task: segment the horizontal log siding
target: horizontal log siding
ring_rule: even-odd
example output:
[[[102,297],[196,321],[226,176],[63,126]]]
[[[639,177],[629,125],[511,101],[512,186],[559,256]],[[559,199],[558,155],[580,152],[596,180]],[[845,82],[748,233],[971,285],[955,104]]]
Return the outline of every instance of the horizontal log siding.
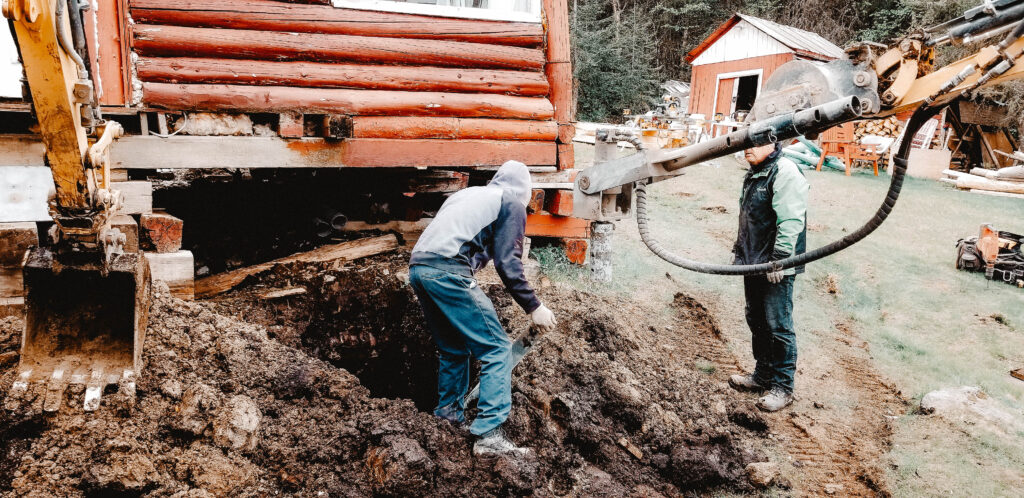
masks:
[[[543,121],[500,119],[478,119],[423,117],[402,117],[390,116],[380,117],[358,116],[352,120],[352,137],[357,138],[386,138],[419,139],[425,138],[462,139],[530,140],[551,141],[555,140],[557,135],[557,124],[553,121]]]
[[[542,45],[544,34],[542,24],[459,19],[351,9],[341,9],[328,6],[289,5],[267,0],[131,0],[132,18],[136,23],[308,33],[337,34],[422,39],[434,39],[517,46],[537,47]]]
[[[546,96],[549,91],[548,81],[541,72],[489,69],[476,69],[345,64],[292,61],[267,61],[202,58],[185,58],[141,57],[136,66],[139,78],[144,81],[171,83],[211,83],[336,88],[356,88],[386,90],[491,93],[526,96]]]

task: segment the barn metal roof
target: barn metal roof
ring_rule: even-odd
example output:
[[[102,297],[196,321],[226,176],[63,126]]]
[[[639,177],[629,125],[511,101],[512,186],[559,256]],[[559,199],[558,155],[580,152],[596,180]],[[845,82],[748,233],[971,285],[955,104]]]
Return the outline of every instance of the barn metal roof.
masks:
[[[843,49],[815,33],[749,15],[737,13],[724,23],[706,39],[686,55],[686,60],[691,62],[741,20],[747,22],[800,55],[829,59],[837,59],[843,57],[844,53]]]

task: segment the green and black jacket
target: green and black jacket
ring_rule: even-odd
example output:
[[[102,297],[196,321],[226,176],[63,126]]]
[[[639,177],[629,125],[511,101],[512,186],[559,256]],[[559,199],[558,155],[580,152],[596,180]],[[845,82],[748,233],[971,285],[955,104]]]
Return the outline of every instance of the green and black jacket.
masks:
[[[806,252],[806,218],[809,184],[797,165],[790,160],[781,156],[781,147],[777,149],[760,164],[752,167],[745,177],[741,197],[738,235],[734,250],[736,264],[756,264],[779,260]],[[804,272],[803,266],[786,270],[785,274],[790,275]]]

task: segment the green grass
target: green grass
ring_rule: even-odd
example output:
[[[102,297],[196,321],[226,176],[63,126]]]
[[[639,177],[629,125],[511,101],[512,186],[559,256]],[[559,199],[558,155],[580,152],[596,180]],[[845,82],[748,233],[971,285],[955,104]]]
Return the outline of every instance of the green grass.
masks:
[[[867,343],[876,369],[899,388],[905,397],[914,400],[935,389],[975,384],[1016,414],[1024,411],[1024,383],[1008,375],[1008,370],[1024,366],[1024,291],[1005,284],[986,280],[982,274],[956,271],[954,264],[957,239],[977,234],[982,222],[1017,233],[1024,231],[1024,201],[959,192],[939,182],[909,178],[889,220],[880,229],[846,251],[809,265],[795,289],[795,317],[801,354],[823,354],[832,346],[837,322],[847,323]],[[1010,437],[986,439],[973,436],[926,437],[935,429],[936,420],[910,414],[894,436],[892,483],[898,495],[910,496],[984,489],[983,495],[1003,496],[1024,483],[1024,441]],[[652,231],[664,246],[693,259],[729,263],[736,227],[738,194],[745,171],[731,158],[688,168],[683,176],[651,187]],[[668,303],[678,288],[719,303],[720,319],[730,339],[744,340],[742,283],[740,279],[685,272],[662,261],[648,251],[636,233],[635,219],[618,222],[614,242],[614,283],[595,287],[580,273],[554,277],[592,291],[619,293]],[[855,230],[876,211],[888,188],[889,176],[858,173],[849,178],[836,172],[806,172],[811,186],[808,248],[821,246]],[[825,283],[831,274],[841,293],[830,294]],[[702,208],[724,206],[728,212],[720,215]],[[996,472],[996,463],[1017,465]]]

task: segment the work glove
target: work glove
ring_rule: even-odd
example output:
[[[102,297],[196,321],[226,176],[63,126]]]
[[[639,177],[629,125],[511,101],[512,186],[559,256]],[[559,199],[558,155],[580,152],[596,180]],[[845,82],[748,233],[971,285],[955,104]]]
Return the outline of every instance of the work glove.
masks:
[[[552,311],[542,304],[530,314],[534,325],[542,332],[549,332],[555,328],[557,322],[554,314]]]
[[[767,280],[772,284],[778,284],[783,280],[784,276],[784,270],[780,270],[772,271],[766,274]]]

